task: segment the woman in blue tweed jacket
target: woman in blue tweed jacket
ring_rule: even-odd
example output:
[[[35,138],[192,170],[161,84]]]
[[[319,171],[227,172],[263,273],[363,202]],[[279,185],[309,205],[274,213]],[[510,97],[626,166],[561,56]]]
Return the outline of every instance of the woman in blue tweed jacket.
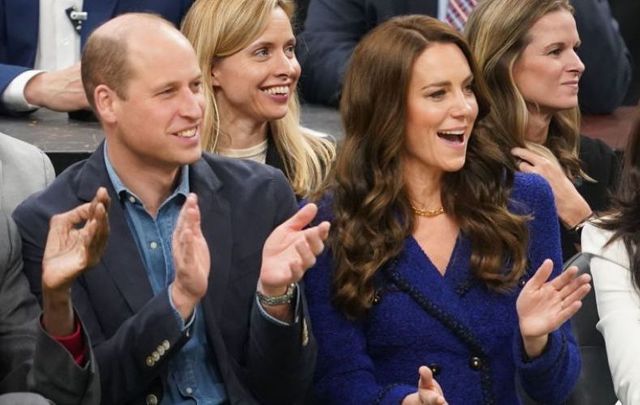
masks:
[[[575,277],[575,268],[560,275],[561,263],[558,223],[549,185],[538,175],[514,173],[507,168],[505,157],[491,141],[490,134],[474,129],[474,121],[487,113],[486,90],[467,46],[459,34],[441,22],[426,16],[397,17],[376,28],[356,49],[346,77],[341,108],[346,135],[334,171],[334,177],[319,200],[319,220],[332,220],[330,247],[306,275],[305,288],[319,350],[315,381],[316,400],[324,404],[517,404],[516,377],[530,396],[547,404],[560,402],[569,394],[580,372],[579,352],[567,321],[580,308],[580,301],[589,289],[588,276]]]

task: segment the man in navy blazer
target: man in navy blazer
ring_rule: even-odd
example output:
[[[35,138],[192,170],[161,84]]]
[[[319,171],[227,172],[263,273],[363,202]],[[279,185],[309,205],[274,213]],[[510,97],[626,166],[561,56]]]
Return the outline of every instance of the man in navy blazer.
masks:
[[[111,19],[92,34],[83,52],[83,81],[88,97],[105,131],[105,140],[89,159],[69,167],[43,192],[28,199],[13,212],[22,236],[25,270],[33,291],[39,296],[38,276],[49,217],[91,198],[99,187],[106,187],[112,202],[108,214],[111,235],[101,261],[73,283],[73,300],[92,340],[101,375],[102,404],[212,403],[275,404],[302,403],[311,382],[317,348],[310,332],[304,296],[296,284],[324,247],[330,224],[324,223],[306,229],[318,210],[312,203],[297,211],[296,199],[282,172],[262,164],[201,153],[199,130],[204,110],[201,74],[194,50],[186,38],[166,21],[150,14],[128,14]]]
[[[4,93],[8,85],[21,74],[34,68],[38,46],[40,21],[41,17],[53,19],[52,16],[40,16],[40,0],[0,0],[0,95]],[[79,66],[74,65],[61,70],[42,73],[35,77],[29,79],[31,88],[26,101],[32,105],[62,111],[71,111],[89,107],[82,88]],[[91,32],[102,23],[120,14],[136,11],[146,11],[158,14],[178,25],[194,0],[83,0],[82,11],[87,13],[79,32],[82,48]],[[9,107],[0,97],[0,113],[11,111]]]
[[[343,78],[349,58],[359,40],[374,27],[393,16],[409,14],[423,14],[437,17],[442,13],[438,5],[447,2],[439,0],[311,0],[309,6],[303,32],[298,37],[297,55],[302,67],[301,85],[304,101],[337,106],[339,100]],[[582,43],[578,53],[587,68],[580,82],[579,101],[583,112],[595,114],[609,113],[621,105],[631,80],[631,68],[630,55],[618,30],[617,22],[612,17],[608,2],[604,0],[574,0],[575,16]]]

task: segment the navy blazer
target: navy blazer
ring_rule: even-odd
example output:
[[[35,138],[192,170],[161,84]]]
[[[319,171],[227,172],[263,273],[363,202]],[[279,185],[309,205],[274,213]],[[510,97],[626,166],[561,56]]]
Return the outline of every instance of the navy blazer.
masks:
[[[0,95],[12,80],[21,73],[34,67],[38,41],[39,23],[39,0],[0,0]],[[81,47],[84,45],[90,33],[98,26],[117,15],[129,12],[151,12],[161,15],[178,26],[194,0],[83,0],[83,10],[88,12],[88,18],[81,31]],[[0,110],[4,109],[0,101]]]
[[[255,292],[260,269],[262,246],[271,231],[295,212],[297,205],[289,185],[279,170],[253,162],[206,154],[190,167],[190,189],[198,195],[204,235],[209,245],[212,260],[208,290],[201,303],[206,325],[208,342],[211,346],[231,403],[283,404],[300,402],[310,384],[315,362],[316,347],[313,337],[308,332],[305,300],[298,305],[298,321],[288,328],[266,320],[257,307]],[[108,176],[101,146],[88,160],[77,163],[66,170],[42,193],[32,196],[16,209],[14,216],[22,235],[25,270],[33,291],[39,296],[41,260],[50,217],[91,199],[99,186],[105,186],[113,200],[108,214],[111,235],[101,262],[81,276],[72,287],[74,302],[92,340],[101,375],[103,404],[143,403],[151,395],[161,398],[167,375],[167,361],[189,339],[189,331],[181,333],[166,291],[153,295],[142,260],[126,220],[124,206],[117,197]]]
[[[438,0],[311,0],[309,6],[303,32],[299,36],[297,54],[302,66],[301,88],[304,101],[337,106],[339,99],[346,65],[358,41],[369,31],[381,23],[394,16],[410,14],[422,14],[438,17]],[[622,103],[631,80],[631,68],[630,55],[618,30],[617,24],[613,18],[607,0],[576,0],[571,2],[575,9],[575,16],[582,43],[578,53],[587,68],[581,82],[579,97],[582,111],[586,113],[609,113]]]

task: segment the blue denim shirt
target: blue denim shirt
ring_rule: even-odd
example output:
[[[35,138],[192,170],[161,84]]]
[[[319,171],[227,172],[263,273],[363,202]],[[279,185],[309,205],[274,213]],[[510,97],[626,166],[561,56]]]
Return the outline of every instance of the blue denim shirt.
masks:
[[[168,286],[172,283],[175,273],[172,252],[172,237],[180,210],[189,192],[189,166],[182,166],[179,183],[174,191],[161,205],[155,219],[146,211],[139,198],[125,187],[117,175],[109,160],[105,142],[104,157],[107,171],[120,201],[124,205],[128,224],[143,260],[149,281],[154,294],[169,294]],[[204,317],[196,312],[201,312],[199,305],[186,326],[178,312],[174,309],[178,324],[184,329],[193,327],[192,336],[182,348],[179,353],[169,360],[168,379],[163,397],[162,404],[197,405],[221,404],[227,400],[225,388],[217,366],[215,356],[207,342]]]

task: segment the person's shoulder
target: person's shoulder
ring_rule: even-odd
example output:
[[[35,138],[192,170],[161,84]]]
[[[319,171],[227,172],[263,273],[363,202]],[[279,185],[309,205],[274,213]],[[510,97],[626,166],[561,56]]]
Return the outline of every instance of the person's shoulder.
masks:
[[[44,153],[40,149],[33,145],[0,132],[0,160],[4,161],[9,160],[17,162],[23,162],[26,164],[33,161],[34,158],[41,158],[45,156]]]
[[[82,170],[86,163],[86,159],[75,163],[68,167],[49,184],[46,188],[39,190],[32,194],[16,207],[12,215],[17,222],[22,218],[40,216],[47,218],[57,213],[65,211],[75,206],[79,203],[78,198],[75,191],[82,175]]]
[[[547,211],[555,216],[555,206],[553,194],[549,183],[540,175],[532,173],[515,172],[510,198],[513,209],[520,214],[543,214]]]
[[[599,139],[592,138],[581,134],[580,139],[580,158],[582,159],[585,155],[590,156],[595,154],[596,156],[609,155],[614,155],[615,153],[613,149],[603,141]]]
[[[245,201],[257,204],[283,203],[289,200],[295,202],[295,197],[292,189],[283,172],[278,169],[265,164],[244,159],[226,157],[216,154],[205,153],[201,160],[192,165],[195,177],[200,185],[220,192],[232,201]]]
[[[533,200],[547,196],[552,196],[551,188],[548,182],[540,175],[533,173],[515,172],[512,192],[512,197],[518,198],[519,197],[525,200]]]
[[[333,193],[329,190],[317,197],[313,199],[303,200],[300,205],[310,202],[314,203],[318,208],[318,212],[314,219],[314,223],[319,223],[323,221],[327,221],[331,222],[334,218],[334,202]]]
[[[19,242],[15,226],[9,216],[2,210],[0,210],[0,269],[8,269],[10,265],[10,260],[14,250],[18,248],[18,246],[16,246]]]
[[[278,169],[268,165],[246,159],[232,158],[213,153],[203,153],[201,160],[206,163],[209,167],[221,181],[230,180],[238,180],[247,183],[270,181],[276,179],[284,179],[284,174]]]
[[[603,229],[595,222],[591,221],[584,225],[581,234],[582,244],[582,248],[584,252],[592,253],[601,255],[605,246],[613,235],[612,231]]]
[[[599,221],[606,220],[606,216],[604,219],[595,219],[586,224],[583,228],[581,234],[581,247],[583,252],[598,255],[622,266],[629,269],[629,259],[624,242],[620,239],[611,240],[614,234],[614,231],[603,229],[598,223]]]

